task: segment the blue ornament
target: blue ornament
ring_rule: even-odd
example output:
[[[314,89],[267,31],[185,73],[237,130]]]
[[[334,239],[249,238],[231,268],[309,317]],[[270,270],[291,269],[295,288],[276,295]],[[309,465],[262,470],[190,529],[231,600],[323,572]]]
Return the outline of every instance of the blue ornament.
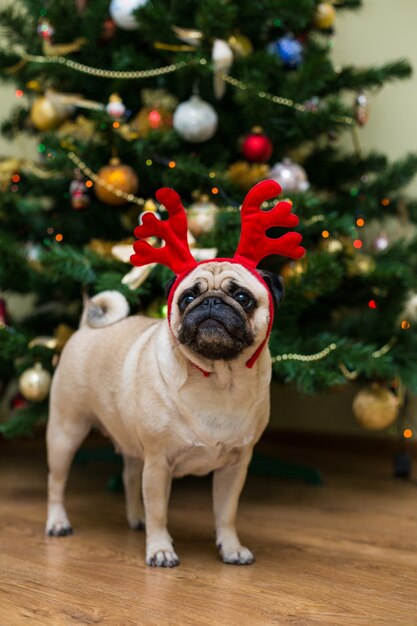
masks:
[[[291,34],[284,36],[269,44],[267,50],[270,53],[278,56],[286,67],[290,69],[296,69],[301,65],[303,58],[303,45]]]

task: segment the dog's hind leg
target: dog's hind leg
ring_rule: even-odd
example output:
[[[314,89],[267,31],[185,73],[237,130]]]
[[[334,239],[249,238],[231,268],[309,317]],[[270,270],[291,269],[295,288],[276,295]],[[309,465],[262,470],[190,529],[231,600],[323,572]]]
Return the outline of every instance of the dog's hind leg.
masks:
[[[124,466],[123,473],[123,479],[126,503],[126,514],[129,527],[135,530],[144,530],[145,526],[145,517],[141,495],[141,487],[143,466],[143,462],[141,459],[123,455]]]
[[[91,426],[90,421],[85,418],[75,418],[71,415],[65,414],[69,407],[63,407],[59,409],[53,408],[52,404],[48,423],[47,434],[48,464],[49,468],[48,481],[48,510],[46,527],[45,531],[48,536],[64,536],[72,534],[72,528],[67,516],[64,504],[64,492],[71,464],[75,453],[90,430]]]

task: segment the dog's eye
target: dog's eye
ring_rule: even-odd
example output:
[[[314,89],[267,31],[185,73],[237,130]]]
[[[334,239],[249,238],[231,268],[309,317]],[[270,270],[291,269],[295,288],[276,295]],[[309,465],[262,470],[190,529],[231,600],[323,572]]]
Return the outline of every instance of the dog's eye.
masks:
[[[241,290],[237,290],[233,295],[234,299],[244,308],[247,309],[252,307],[254,303],[253,299],[250,294],[245,291]]]
[[[187,307],[196,297],[192,292],[186,292],[181,298],[179,302],[179,307],[181,311],[184,311]]]

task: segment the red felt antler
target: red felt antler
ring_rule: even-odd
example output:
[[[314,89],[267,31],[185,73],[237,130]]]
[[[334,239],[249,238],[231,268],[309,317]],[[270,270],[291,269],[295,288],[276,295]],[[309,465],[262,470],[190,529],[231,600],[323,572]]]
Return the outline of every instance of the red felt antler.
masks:
[[[255,268],[264,257],[271,255],[283,255],[297,260],[304,255],[305,249],[299,245],[302,239],[301,234],[294,232],[288,232],[279,237],[274,239],[267,236],[266,231],[273,227],[295,227],[299,221],[298,217],[291,212],[291,203],[284,201],[278,202],[273,209],[267,211],[260,208],[262,203],[277,196],[281,191],[280,185],[272,180],[265,180],[254,186],[246,196],[241,209],[241,237],[234,258],[238,261]]]
[[[135,229],[134,234],[139,240],[133,244],[135,253],[130,260],[133,265],[140,266],[152,263],[159,263],[165,265],[178,275],[192,268],[197,264],[189,249],[187,238],[187,222],[186,213],[178,193],[169,188],[160,188],[156,194],[157,200],[166,207],[170,219],[163,221],[159,220],[153,213],[144,213],[142,223]],[[165,241],[165,245],[159,248],[152,247],[145,239],[152,236],[157,237]]]

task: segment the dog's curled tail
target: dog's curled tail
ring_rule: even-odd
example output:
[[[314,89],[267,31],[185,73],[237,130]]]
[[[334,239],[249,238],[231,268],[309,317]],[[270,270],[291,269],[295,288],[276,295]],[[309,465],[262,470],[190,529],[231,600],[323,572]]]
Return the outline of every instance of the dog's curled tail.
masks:
[[[127,300],[124,295],[117,291],[112,291],[108,290],[100,293],[91,298],[86,299],[80,325],[80,327],[84,327],[99,328],[114,324],[128,316],[129,312],[129,305]]]

